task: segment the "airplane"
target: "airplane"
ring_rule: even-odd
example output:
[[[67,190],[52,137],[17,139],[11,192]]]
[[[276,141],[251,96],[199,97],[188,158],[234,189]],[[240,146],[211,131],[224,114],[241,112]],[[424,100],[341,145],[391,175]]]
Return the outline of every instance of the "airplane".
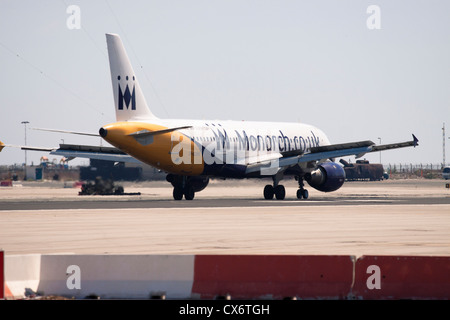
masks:
[[[97,134],[47,129],[50,131],[97,136],[101,137],[114,147],[105,147],[61,144],[59,148],[42,148],[19,146],[23,150],[49,151],[52,155],[60,155],[70,159],[80,157],[125,162],[140,162],[150,165],[167,173],[166,180],[173,185],[173,200],[193,200],[196,193],[207,187],[210,178],[272,178],[273,183],[265,186],[263,190],[264,199],[285,200],[286,193],[285,188],[280,182],[285,176],[293,176],[298,182],[297,199],[309,199],[309,192],[305,187],[304,180],[313,188],[323,192],[337,191],[345,182],[345,173],[344,168],[335,162],[335,158],[354,155],[359,158],[368,153],[419,145],[418,140],[413,134],[413,140],[399,143],[376,145],[370,140],[336,144],[331,144],[324,132],[315,126],[299,123],[237,121],[170,119],[162,119],[155,116],[149,108],[123,44],[118,34],[107,33],[106,37],[115,107],[116,122],[102,126]],[[5,146],[12,146],[0,143],[0,151]]]

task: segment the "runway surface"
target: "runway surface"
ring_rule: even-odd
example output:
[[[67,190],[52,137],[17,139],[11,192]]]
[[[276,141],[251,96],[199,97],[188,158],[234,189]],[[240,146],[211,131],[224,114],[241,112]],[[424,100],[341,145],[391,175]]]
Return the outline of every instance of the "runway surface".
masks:
[[[56,183],[25,183],[21,186],[0,189],[0,247],[8,254],[45,253],[114,254],[337,254],[366,255],[370,254],[403,255],[450,255],[450,190],[446,189],[444,180],[391,180],[380,182],[347,182],[338,192],[324,194],[309,188],[310,200],[296,200],[295,195],[297,187],[295,181],[284,181],[287,193],[286,199],[282,201],[262,199],[262,190],[267,181],[254,180],[228,181],[214,181],[192,201],[173,201],[171,184],[163,182],[124,184],[125,192],[141,192],[141,196],[78,196],[79,189],[69,188],[72,184]]]

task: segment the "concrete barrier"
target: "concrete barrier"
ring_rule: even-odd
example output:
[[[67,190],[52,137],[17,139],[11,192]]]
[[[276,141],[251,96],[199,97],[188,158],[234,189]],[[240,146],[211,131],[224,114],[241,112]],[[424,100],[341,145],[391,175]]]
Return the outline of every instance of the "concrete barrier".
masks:
[[[59,256],[45,255],[42,260],[40,291],[47,292],[58,292],[62,295],[69,295],[78,298],[90,295],[96,295],[107,298],[125,297],[130,298],[142,298],[146,299],[153,295],[166,295],[172,298],[185,298],[190,296],[191,292],[193,273],[194,256],[190,255],[73,255]],[[79,271],[79,289],[76,285],[77,274]]]
[[[22,298],[31,292],[36,292],[40,281],[41,259],[41,254],[30,254],[28,255],[5,255],[5,284],[8,288],[13,298]]]
[[[6,275],[7,283],[15,297],[23,297],[28,293],[34,292],[43,295],[59,295],[77,298],[83,298],[90,295],[94,295],[104,298],[116,298],[147,299],[154,295],[164,295],[174,298],[190,298],[193,276],[194,256],[188,255],[25,255],[23,256],[7,256],[6,267]]]
[[[355,272],[355,283],[353,289],[353,293],[356,298],[363,299],[450,299],[450,257],[404,256],[362,256],[356,261]]]
[[[153,296],[164,296],[169,299],[212,299],[222,296],[229,296],[233,299],[281,299],[291,297],[306,299],[450,299],[450,257],[392,256],[364,256],[356,260],[354,256],[304,256],[282,255],[83,255],[68,254],[64,255],[6,255],[0,250],[0,278],[4,271],[1,292],[5,298],[22,298],[30,294],[49,295],[60,295],[79,299],[92,295],[102,298],[147,299]]]
[[[353,279],[353,266],[355,258],[351,256],[300,256],[278,255],[202,255],[195,258],[194,284],[191,292],[201,298],[211,299],[220,296],[230,296],[237,299],[254,299],[258,298],[275,299],[280,299],[288,297],[295,297],[305,299],[342,299],[350,292]]]

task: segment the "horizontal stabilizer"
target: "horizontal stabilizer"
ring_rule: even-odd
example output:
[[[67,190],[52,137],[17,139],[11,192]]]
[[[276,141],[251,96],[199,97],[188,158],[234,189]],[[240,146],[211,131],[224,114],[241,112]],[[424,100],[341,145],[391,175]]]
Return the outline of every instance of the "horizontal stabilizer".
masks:
[[[168,133],[173,131],[185,129],[192,128],[192,126],[183,126],[181,127],[170,128],[166,129],[153,131],[146,130],[146,129],[129,134],[129,136],[132,136],[136,138],[146,137],[155,135]]]
[[[84,158],[102,160],[107,160],[112,161],[119,162],[142,163],[135,158],[134,158],[120,150],[113,147],[93,146],[84,145],[80,145],[60,144],[60,147],[52,147],[54,148],[13,145],[5,144],[0,141],[0,151],[5,147],[11,147],[29,151],[37,151],[48,152],[53,155],[63,156],[69,159],[78,158]]]
[[[24,146],[20,145],[15,145],[5,144],[0,141],[0,151],[5,147],[7,147],[18,148],[22,150],[35,151],[42,151],[49,152],[55,150],[55,148],[41,147]]]
[[[94,146],[82,145],[77,145],[61,144],[59,149],[54,149],[50,154],[54,155],[63,156],[67,158],[85,158],[101,160],[105,160],[119,162],[123,162],[140,163],[140,161],[132,157],[118,149],[113,147]]]
[[[97,133],[92,133],[78,132],[62,130],[51,129],[39,128],[30,128],[33,130],[45,131],[52,132],[62,133],[73,134],[89,136],[94,136],[98,137],[100,135]]]

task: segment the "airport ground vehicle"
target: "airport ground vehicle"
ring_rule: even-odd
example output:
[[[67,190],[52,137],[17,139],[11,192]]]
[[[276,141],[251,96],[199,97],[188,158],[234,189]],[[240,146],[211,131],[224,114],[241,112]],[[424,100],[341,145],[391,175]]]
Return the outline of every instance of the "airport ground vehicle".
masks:
[[[443,172],[442,170],[442,175],[443,179],[447,180],[450,179],[450,167],[444,167]]]
[[[382,164],[372,164],[367,160],[357,160],[356,163],[349,163],[342,159],[340,161],[344,166],[346,177],[347,182],[348,181],[363,180],[378,181],[385,179],[385,174],[384,169]]]

